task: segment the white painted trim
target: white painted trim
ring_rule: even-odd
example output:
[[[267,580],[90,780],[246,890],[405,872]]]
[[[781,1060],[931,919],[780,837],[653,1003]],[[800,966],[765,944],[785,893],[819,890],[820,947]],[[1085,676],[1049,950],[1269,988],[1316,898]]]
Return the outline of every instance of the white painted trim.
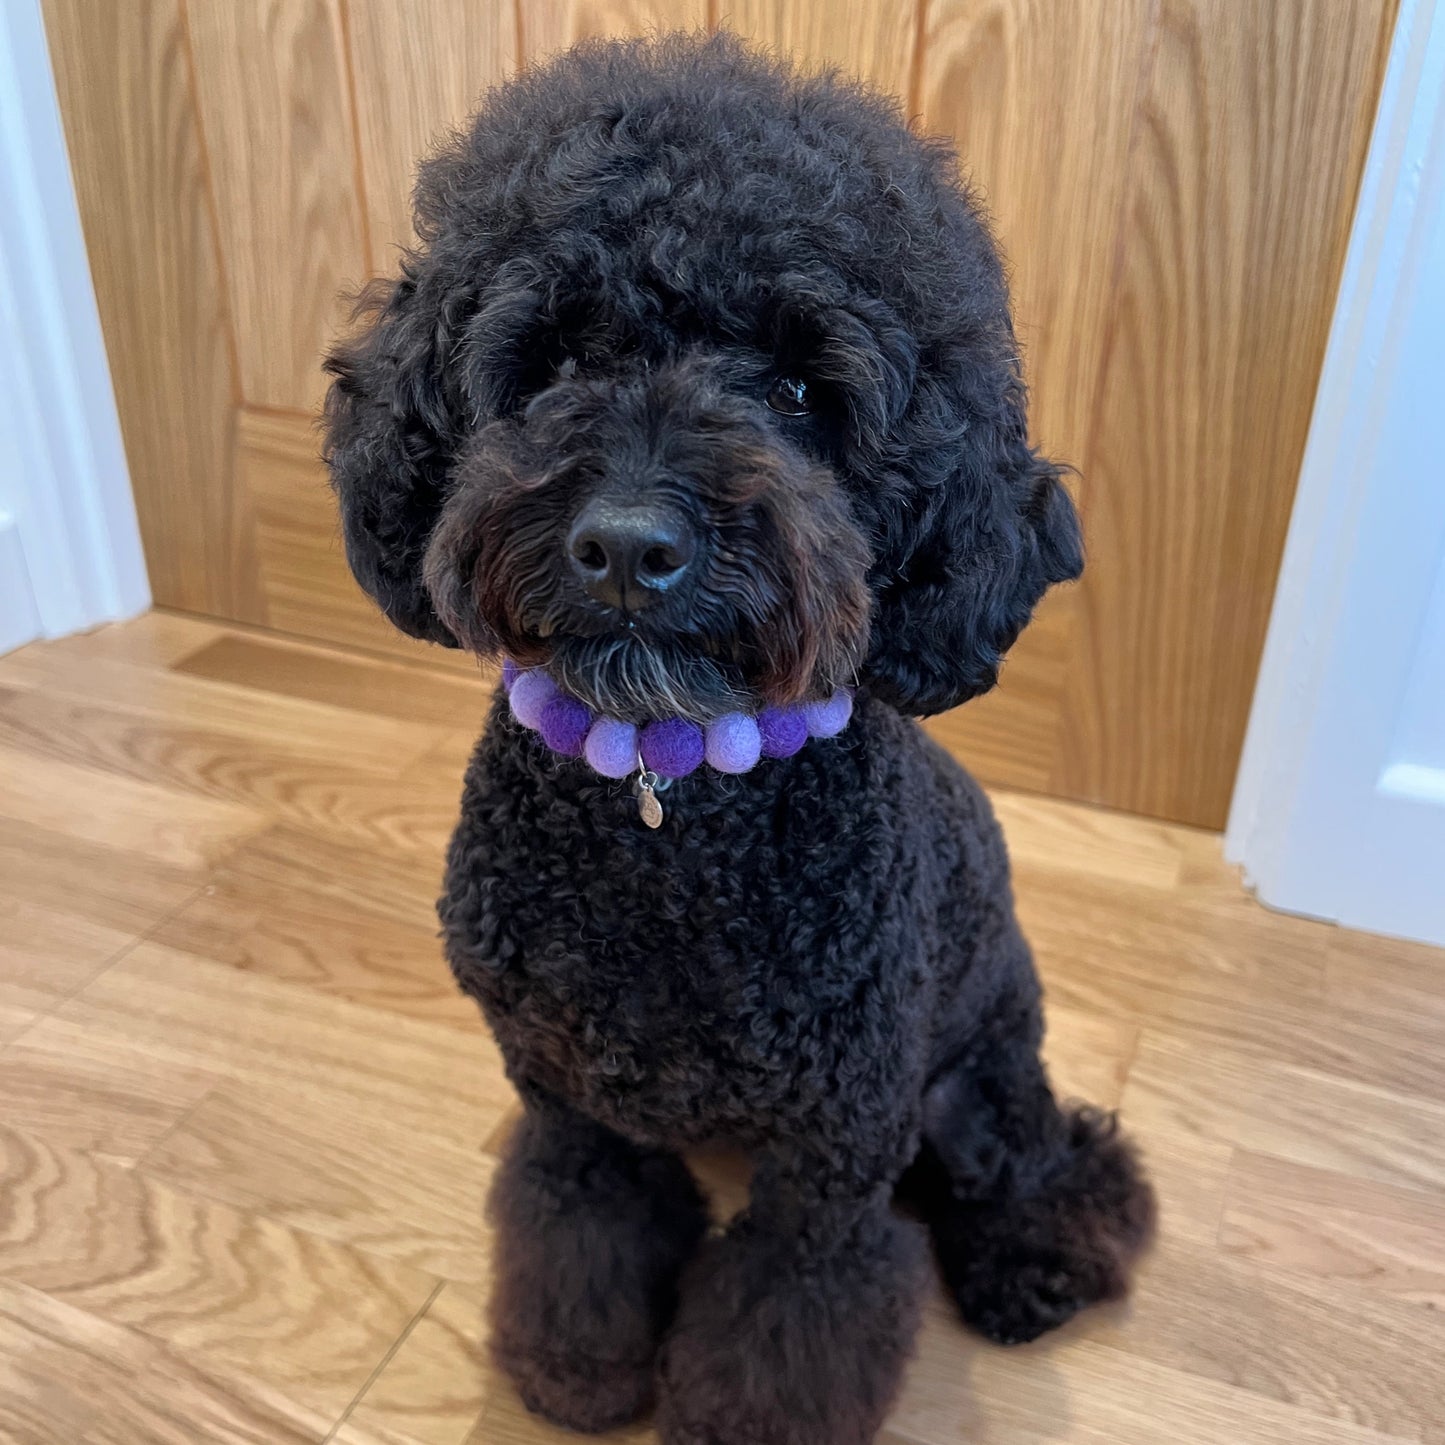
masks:
[[[1430,740],[1418,724],[1445,691],[1431,675],[1433,657],[1445,654],[1445,475],[1437,433],[1445,392],[1440,343],[1445,331],[1445,134],[1445,18],[1434,0],[1402,0],[1394,35],[1318,393],[1225,841],[1226,856],[1240,864],[1261,898],[1274,906],[1382,931],[1445,942],[1445,820],[1434,793],[1441,776]]]
[[[0,591],[0,605],[17,609],[11,617],[0,616],[0,646],[23,640],[24,632],[53,637],[145,610],[151,600],[115,404],[68,160],[38,0],[8,0],[0,6],[0,509],[12,518],[9,548],[24,561],[23,572],[11,565],[10,588]],[[19,579],[27,576],[31,605],[28,628],[20,622]]]

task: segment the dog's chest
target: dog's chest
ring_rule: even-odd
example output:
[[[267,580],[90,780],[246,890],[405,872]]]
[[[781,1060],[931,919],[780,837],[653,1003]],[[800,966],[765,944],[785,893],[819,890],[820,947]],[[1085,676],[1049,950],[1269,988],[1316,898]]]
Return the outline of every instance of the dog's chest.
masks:
[[[805,773],[794,788],[734,787],[723,802],[671,790],[668,820],[656,834],[643,826],[631,797],[619,789],[529,790],[475,776],[452,853],[444,909],[449,956],[462,986],[481,1001],[517,1081],[555,1092],[633,1135],[682,1142],[787,1125],[787,1115],[805,1116],[898,1002],[892,994],[906,958],[904,913],[920,896],[885,811],[870,793],[853,788],[846,809]]]

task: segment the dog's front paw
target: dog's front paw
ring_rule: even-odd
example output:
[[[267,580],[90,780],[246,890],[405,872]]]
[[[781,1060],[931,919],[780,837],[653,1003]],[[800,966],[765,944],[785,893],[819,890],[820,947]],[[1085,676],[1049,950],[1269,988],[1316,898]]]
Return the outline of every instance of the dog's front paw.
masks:
[[[595,1433],[612,1430],[638,1419],[650,1408],[653,1391],[654,1361],[650,1352],[642,1359],[602,1359],[575,1352],[567,1354],[551,1352],[527,1338],[510,1338],[505,1329],[493,1332],[492,1349],[495,1360],[510,1377],[527,1409],[553,1423],[580,1432]]]
[[[1130,1147],[1115,1133],[1112,1118],[1082,1109],[1071,1117],[1069,1147],[1056,1173],[1036,1195],[1025,1199],[957,1202],[930,1221],[943,1275],[965,1322],[1000,1344],[1025,1343],[1060,1325],[1089,1305],[1122,1297],[1127,1290],[1131,1265],[1153,1233],[1155,1199]]]
[[[498,1366],[511,1378],[527,1408],[555,1423],[590,1433],[614,1428],[643,1415],[651,1403],[656,1350],[673,1312],[678,1275],[706,1229],[706,1210],[686,1167],[673,1156],[642,1150],[584,1119],[559,1112],[526,1116],[514,1135],[493,1187],[491,1210],[496,1237],[491,1317],[491,1349]]]
[[[706,1247],[684,1277],[680,1309],[660,1357],[657,1426],[663,1445],[869,1445],[895,1393],[916,1326],[923,1260],[922,1242],[914,1226],[885,1215],[865,1220],[846,1243],[822,1258],[804,1253],[795,1241],[756,1231],[746,1220]]]

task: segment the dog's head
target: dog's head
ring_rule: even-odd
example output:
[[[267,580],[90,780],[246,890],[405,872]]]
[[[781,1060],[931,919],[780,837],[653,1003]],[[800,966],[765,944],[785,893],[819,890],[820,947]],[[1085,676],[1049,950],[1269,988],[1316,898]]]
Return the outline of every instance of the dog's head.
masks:
[[[419,243],[396,280],[369,294],[365,329],[332,356],[326,444],[352,569],[395,624],[413,635],[550,668],[567,689],[610,715],[709,718],[734,708],[818,696],[856,678],[906,713],[932,714],[986,690],[1044,589],[1081,571],[1079,526],[1056,469],[1029,448],[1019,363],[998,254],[946,148],[910,133],[890,104],[836,78],[798,78],[726,37],[586,45],[490,94],[469,128],[422,168],[415,198]]]

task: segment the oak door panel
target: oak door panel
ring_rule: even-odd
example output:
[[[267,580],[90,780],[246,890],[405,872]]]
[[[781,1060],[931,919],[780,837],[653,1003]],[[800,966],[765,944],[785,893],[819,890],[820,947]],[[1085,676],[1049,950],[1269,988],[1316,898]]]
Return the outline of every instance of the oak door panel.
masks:
[[[262,621],[249,523],[232,472],[232,424],[237,383],[225,293],[189,69],[181,0],[142,0],[97,6],[88,0],[45,0],[44,13],[75,183],[154,597],[158,603],[252,621]]]
[[[1255,7],[1224,0],[522,0],[139,0],[124,6],[45,0],[67,130],[157,601],[402,656],[465,662],[398,636],[354,586],[345,568],[311,420],[325,387],[320,358],[346,313],[336,294],[394,266],[412,237],[409,199],[415,163],[496,82],[584,37],[723,25],[812,66],[837,65],[894,93],[923,129],[951,136],[1010,263],[1018,334],[1038,445],[1078,470],[1069,478],[1085,516],[1089,567],[1081,584],[1052,593],[1006,663],[999,689],[929,725],[982,778],[1208,826],[1224,822],[1396,0],[1281,0]]]
[[[1127,196],[1117,236],[1118,274],[1101,340],[1097,409],[1084,459],[1089,581],[1078,593],[1076,656],[1060,711],[1058,760],[1050,785],[1066,795],[1220,828],[1225,820],[1314,398],[1388,36],[1386,3],[1236,5],[1230,0],[1164,0],[1139,114]]]
[[[1080,0],[939,0],[927,8],[918,104],[927,129],[952,137],[971,183],[988,210],[1011,270],[1016,329],[1032,394],[1031,428],[1038,446],[1063,462],[1084,469],[1112,280],[1115,234],[1127,184],[1133,105],[1151,38],[1152,0],[1121,0],[1104,8]],[[1071,663],[1075,612],[1082,588],[1068,587],[1052,592],[1006,662],[998,689],[932,725],[933,732],[995,782],[1047,791],[1056,769],[1057,721]],[[1087,469],[1071,480],[1077,500],[1086,495],[1093,478]]]
[[[582,39],[605,36],[636,35],[671,29],[699,30],[708,26],[708,0],[523,0],[519,8],[522,56],[528,61],[543,60]]]
[[[756,43],[794,57],[811,66],[837,66],[887,92],[909,101],[916,53],[914,42],[921,0],[852,0],[846,5],[823,5],[814,0],[726,0],[719,12],[719,23]]]
[[[242,396],[249,404],[309,410],[320,402],[325,386],[318,359],[346,309],[340,293],[365,281],[370,267],[361,219],[348,69],[337,0],[187,0],[198,104],[210,162],[235,331]]]
[[[417,163],[446,133],[463,123],[487,89],[505,79],[515,68],[518,47],[517,12],[512,4],[479,4],[474,0],[413,0],[410,4],[368,3],[351,6],[347,13],[354,82],[358,138],[370,250],[374,265],[383,272],[394,269],[397,248],[413,242],[411,197]]]

